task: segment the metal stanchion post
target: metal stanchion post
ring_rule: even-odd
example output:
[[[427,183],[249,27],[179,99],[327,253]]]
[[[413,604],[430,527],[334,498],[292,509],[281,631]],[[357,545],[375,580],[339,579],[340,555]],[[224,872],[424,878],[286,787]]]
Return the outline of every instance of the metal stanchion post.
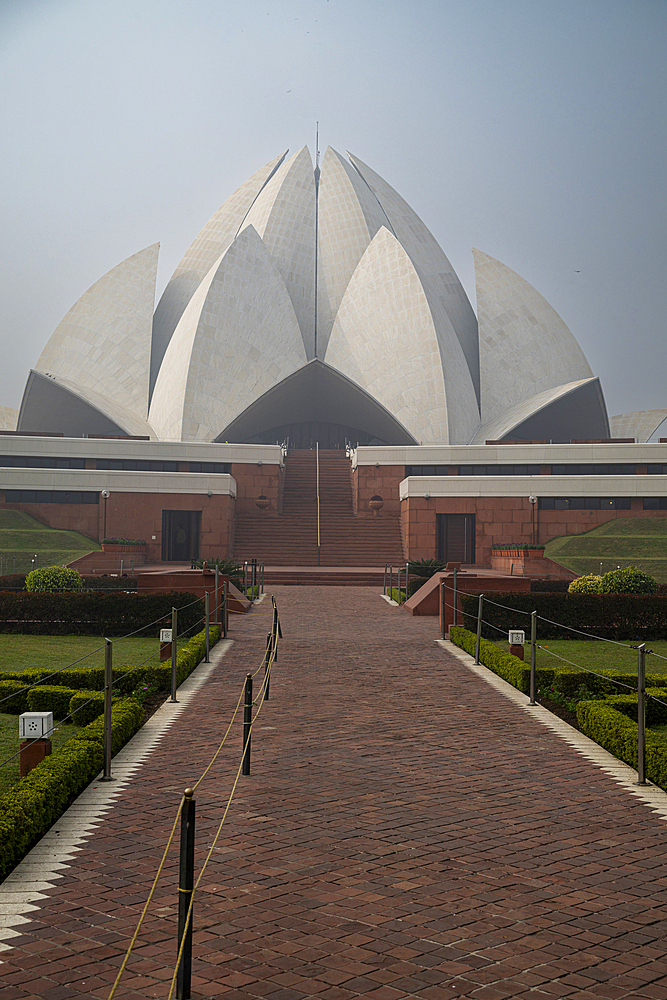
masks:
[[[481,632],[483,603],[483,596],[481,593],[478,598],[477,632],[476,633],[476,642],[475,663],[479,665],[480,659]]]
[[[229,600],[229,581],[226,579],[223,583],[224,609],[223,610],[223,637],[227,639],[229,623],[229,610],[228,606]]]
[[[243,735],[243,747],[242,770],[242,775],[250,775],[251,736],[252,710],[252,694],[253,686],[251,674],[247,674],[245,685]]]
[[[273,632],[267,633],[267,638],[264,667],[264,675],[265,679],[264,684],[264,700],[269,700],[270,686],[270,675],[272,664],[273,638]]]
[[[409,577],[409,563],[406,562],[405,569],[405,591],[406,589],[405,597],[406,602],[409,597],[408,589]]]
[[[445,639],[446,628],[445,627],[445,582],[443,578],[440,587],[440,614],[441,634],[441,638]]]
[[[645,693],[645,656],[646,646],[643,642],[638,648],[638,723],[637,762],[638,785],[646,785],[645,764],[645,737],[646,715],[645,708],[646,704]]]
[[[247,559],[244,563],[244,595],[247,599],[248,583],[248,564]]]
[[[193,892],[194,882],[195,811],[195,802],[193,788],[185,788],[184,799],[181,816],[180,868],[179,877],[178,925],[177,954],[181,951],[181,945],[184,941],[177,973],[176,990],[177,1000],[189,1000],[191,993],[192,943],[194,911],[190,911],[190,917],[186,931],[185,927]]]
[[[387,591],[386,587],[387,575],[387,569],[388,565],[389,564],[385,563],[383,579],[383,595],[386,595]]]
[[[171,678],[171,703],[177,703],[176,693],[177,687],[177,646],[176,642],[177,638],[177,609],[172,606],[172,614],[171,627],[172,631]]]
[[[398,599],[397,603],[400,607],[401,603],[401,567],[399,566],[397,570],[397,579]]]
[[[257,581],[257,559],[253,557],[252,561],[251,584],[251,602],[254,602],[255,598],[255,589]]]
[[[209,619],[209,593],[207,590],[204,595],[205,601],[205,661],[206,663],[210,662],[209,654],[210,652]]]
[[[536,660],[536,635],[537,611],[531,612],[531,647],[530,670],[530,704],[535,705],[535,682]]]
[[[214,613],[214,621],[217,625],[220,620],[219,616],[220,612],[219,603],[219,565],[215,565],[215,590]]]
[[[393,597],[393,565],[390,565],[389,576],[389,596],[391,600]]]
[[[453,622],[454,626],[457,626],[457,607],[458,599],[457,576],[457,570],[455,567],[453,570]]]
[[[112,642],[105,638],[104,696],[104,771],[102,781],[113,781],[111,773],[112,743],[112,718],[111,714],[112,698]]]
[[[264,594],[264,570],[265,566],[264,562],[262,562],[261,567],[261,593]]]

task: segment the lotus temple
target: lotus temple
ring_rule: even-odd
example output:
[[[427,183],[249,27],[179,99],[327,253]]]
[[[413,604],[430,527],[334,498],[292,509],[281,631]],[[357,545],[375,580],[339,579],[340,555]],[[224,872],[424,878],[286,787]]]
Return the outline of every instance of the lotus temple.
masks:
[[[276,566],[376,567],[391,562],[436,557],[470,566],[490,567],[500,546],[537,545],[620,516],[662,517],[667,509],[667,442],[659,437],[667,409],[608,416],[602,388],[574,336],[550,304],[509,266],[475,249],[475,310],[441,247],[422,220],[385,180],[356,156],[328,149],[319,164],[305,147],[291,156],[284,152],[261,168],[221,205],[191,243],[155,307],[158,244],[141,249],[96,281],[64,316],[28,375],[19,411],[0,406],[3,446],[0,506],[26,511],[48,526],[78,530],[95,542],[109,536],[144,539],[147,564],[176,563],[209,556],[256,558]],[[90,554],[87,571],[110,571],[99,555]]]

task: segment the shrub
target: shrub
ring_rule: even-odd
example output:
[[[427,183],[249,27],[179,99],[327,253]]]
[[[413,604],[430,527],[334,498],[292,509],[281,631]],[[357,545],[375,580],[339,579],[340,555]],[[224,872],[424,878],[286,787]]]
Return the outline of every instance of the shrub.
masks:
[[[145,539],[128,539],[122,538],[110,537],[108,538],[103,538],[101,544],[115,544],[120,545],[143,546],[147,545]]]
[[[204,602],[189,592],[174,592],[163,594],[85,592],[75,593],[33,593],[5,591],[0,593],[0,631],[7,633],[20,633],[28,630],[33,634],[123,635],[141,629],[144,635],[158,635],[166,620],[170,619],[172,606],[179,609],[178,628],[182,632],[196,625],[204,616]]]
[[[657,581],[651,576],[635,567],[631,566],[623,569],[619,569],[608,572],[601,578],[602,592],[613,594],[654,594],[657,590]]]
[[[408,574],[428,579],[436,573],[441,572],[444,568],[445,564],[442,560],[434,559],[423,559],[408,563]]]
[[[83,589],[83,579],[78,571],[62,566],[52,566],[32,570],[27,576],[25,584],[27,591],[35,593],[50,593],[68,591],[78,591]]]
[[[577,721],[582,732],[620,760],[636,769],[638,760],[637,744],[638,740],[637,711],[637,698],[625,695],[599,701],[580,702],[577,707]],[[646,775],[652,782],[667,790],[667,737],[647,729],[646,733],[645,750]],[[665,717],[663,708],[647,698],[647,716],[654,724]],[[665,695],[662,689],[652,692],[647,689],[647,694]],[[651,718],[654,713],[658,718]],[[662,709],[662,715],[657,712]]]
[[[399,598],[399,591],[397,587],[392,587],[390,592],[388,586],[386,589],[386,595],[390,597],[394,601],[398,604]],[[406,592],[401,587],[401,603],[405,602],[406,598]]]
[[[621,594],[517,593],[485,593],[484,618],[488,625],[483,625],[483,636],[494,639],[498,633],[524,626],[529,620],[528,616],[535,609],[538,613],[538,641],[549,638],[573,638],[572,629],[604,638],[619,639],[648,639],[667,638],[667,596],[652,594]],[[460,592],[459,598],[464,614],[464,626],[475,631],[478,600],[477,595]]]
[[[15,573],[17,574],[7,574],[1,577],[0,578],[0,590],[22,590],[25,588],[26,574]]]
[[[408,598],[412,596],[415,593],[423,586],[426,581],[426,577],[416,577],[409,580],[407,588],[407,592]]]
[[[588,574],[577,578],[570,583],[568,589],[568,593],[602,593],[602,576],[593,574]]]
[[[614,671],[601,670],[596,673],[565,667],[536,667],[536,687],[541,690],[553,689],[568,698],[574,698],[583,684],[594,695],[615,695],[619,689],[616,680],[636,690],[637,674],[621,674]],[[480,645],[480,662],[523,692],[528,694],[530,671],[529,664],[501,650],[494,644],[482,638]],[[475,656],[476,634],[464,628],[451,626],[450,635],[453,642]],[[667,674],[649,674],[645,680],[650,687],[664,689],[667,685]]]
[[[0,879],[6,875],[43,835],[103,767],[103,720],[99,719],[82,729],[62,747],[42,762],[0,798]],[[112,752],[116,753],[140,727],[143,711],[137,702],[127,699],[115,704],[112,709]]]

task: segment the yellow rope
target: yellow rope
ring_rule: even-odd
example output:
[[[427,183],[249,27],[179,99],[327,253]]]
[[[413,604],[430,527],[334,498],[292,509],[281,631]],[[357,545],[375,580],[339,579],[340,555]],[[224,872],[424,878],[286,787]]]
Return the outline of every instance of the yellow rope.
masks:
[[[148,896],[135,930],[108,998],[112,1000],[127,964],[152,899],[169,850],[173,841],[177,824],[183,808],[184,796],[179,805],[165,849]],[[219,836],[232,800],[242,769],[244,752],[218,831],[193,890],[180,949],[168,999],[171,998],[192,909],[195,893]],[[238,712],[245,689],[244,683],[227,729],[217,749],[206,768],[193,787],[195,790],[207,775],[222,749]],[[258,694],[263,694],[270,677],[271,667],[275,654],[275,645],[272,641],[267,670]],[[250,725],[250,733],[263,703],[263,699]],[[252,676],[256,675],[266,663],[266,653],[260,665]]]
[[[176,982],[179,967],[181,962],[187,934],[191,919],[195,895],[219,838],[229,810],[239,780],[242,772],[245,750],[245,745],[233,785],[228,798],[222,818],[205,859],[198,877],[193,887],[175,967],[167,1000],[171,1000]],[[250,724],[250,733],[264,703],[263,698]],[[270,666],[259,693],[265,688],[266,682],[270,675]]]
[[[141,914],[136,928],[109,995],[108,1000],[112,1000],[128,961],[154,893],[170,847],[174,837],[178,820],[181,814],[185,797],[183,797],[179,805],[170,835],[147,899]]]

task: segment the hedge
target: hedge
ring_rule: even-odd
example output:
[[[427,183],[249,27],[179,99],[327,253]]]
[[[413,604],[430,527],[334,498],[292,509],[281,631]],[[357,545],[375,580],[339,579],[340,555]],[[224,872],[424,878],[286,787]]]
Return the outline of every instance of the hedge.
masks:
[[[5,633],[105,635],[109,636],[120,635],[139,630],[145,635],[158,636],[160,627],[168,627],[163,619],[170,617],[172,607],[179,609],[178,621],[179,632],[194,627],[204,616],[204,602],[191,593],[175,592],[164,594],[152,594],[116,592],[91,592],[33,593],[22,591],[0,591],[0,631]]]
[[[620,696],[620,698],[609,698],[604,701],[582,701],[577,704],[577,720],[581,731],[614,756],[636,769],[638,761],[637,697]],[[647,729],[645,736],[645,766],[647,778],[663,789],[667,789],[667,737]],[[667,710],[647,697],[647,719],[653,724],[667,720]],[[664,697],[664,690],[647,689],[646,693]]]
[[[82,729],[61,748],[41,763],[4,795],[0,796],[0,878],[4,878],[61,815],[103,767],[103,721],[99,719]],[[112,747],[115,754],[140,727],[144,709],[135,701],[127,699],[115,704],[112,709]]]
[[[63,717],[79,709],[75,720],[84,727],[54,753],[48,757],[0,798],[0,881],[17,864],[103,767],[103,693],[57,685],[37,686],[25,691],[25,678],[0,681],[0,698],[17,693],[1,706],[4,712],[53,711],[55,716]],[[131,697],[112,703],[112,754],[116,754],[141,726],[143,707]],[[135,687],[142,682],[156,684],[159,690],[169,691],[171,683],[171,662],[158,666],[117,668],[120,676],[127,676],[126,683]],[[179,653],[177,661],[177,684],[181,684],[205,656],[205,630],[193,637]],[[220,639],[220,626],[210,626],[209,635],[211,647]],[[77,672],[95,676],[103,682],[103,671],[97,668]],[[44,672],[31,670],[22,673],[31,675]]]
[[[547,668],[538,667],[535,672],[537,689],[552,688],[568,697],[573,697],[583,684],[591,692],[601,695],[614,695],[619,689],[617,681],[636,689],[637,674],[621,674],[615,671],[601,670],[594,674],[587,671],[561,667]],[[482,638],[480,642],[480,662],[527,695],[530,689],[530,668],[529,663],[499,649],[494,643]],[[474,656],[477,635],[461,627],[450,626],[450,637],[453,642]],[[647,685],[657,689],[667,688],[667,674],[646,674]],[[661,697],[667,699],[663,689]]]
[[[604,638],[621,639],[650,639],[667,638],[667,595],[542,593],[491,592],[484,594],[484,618],[489,625],[482,625],[484,638],[493,638],[513,628],[528,628],[531,612],[535,610],[538,614],[537,630],[539,639],[574,638],[571,628]],[[464,627],[476,630],[478,594],[460,593],[460,600],[464,615]]]

